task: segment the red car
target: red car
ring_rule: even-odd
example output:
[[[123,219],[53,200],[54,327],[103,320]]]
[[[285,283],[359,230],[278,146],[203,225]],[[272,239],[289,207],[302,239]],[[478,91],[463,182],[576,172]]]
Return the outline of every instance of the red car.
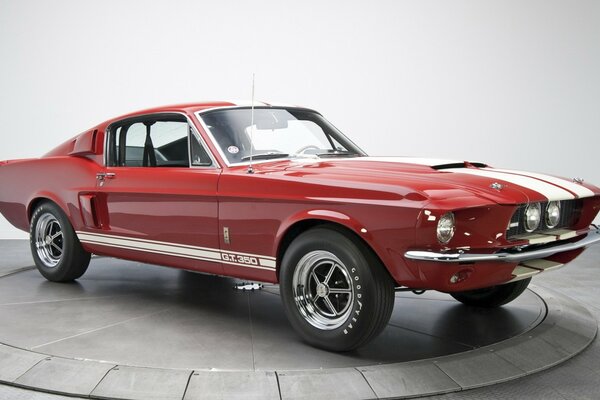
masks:
[[[482,163],[445,160],[369,157],[318,113],[311,109],[263,104],[254,106],[220,102],[161,107],[114,118],[70,139],[39,159],[0,161],[0,212],[17,228],[30,231],[32,253],[40,273],[50,281],[71,281],[84,275],[92,253],[249,280],[279,283],[282,300],[291,324],[305,340],[318,347],[340,351],[354,349],[373,339],[386,326],[394,306],[394,290],[436,290],[449,293],[464,304],[493,308],[510,302],[525,290],[532,276],[558,267],[576,258],[587,245],[600,241],[600,230],[590,227],[600,208],[600,189],[578,179],[570,180],[546,175],[492,168]]]

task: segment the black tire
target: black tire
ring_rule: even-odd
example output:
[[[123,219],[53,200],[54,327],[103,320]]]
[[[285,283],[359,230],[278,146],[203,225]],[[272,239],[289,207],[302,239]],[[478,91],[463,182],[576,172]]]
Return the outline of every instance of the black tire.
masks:
[[[316,347],[333,351],[350,351],[367,343],[376,337],[386,326],[393,310],[395,294],[393,282],[385,268],[374,254],[357,238],[335,227],[330,226],[313,228],[301,234],[291,243],[282,260],[280,275],[280,290],[283,304],[290,323],[305,341]]]
[[[524,292],[531,280],[530,278],[514,282],[480,289],[462,292],[450,293],[452,297],[466,305],[487,308],[495,308],[507,304],[515,299]]]
[[[82,276],[86,271],[92,255],[83,249],[66,215],[54,202],[44,202],[37,207],[32,215],[30,229],[30,245],[33,257],[38,270],[47,280],[55,282],[66,282],[75,280]]]

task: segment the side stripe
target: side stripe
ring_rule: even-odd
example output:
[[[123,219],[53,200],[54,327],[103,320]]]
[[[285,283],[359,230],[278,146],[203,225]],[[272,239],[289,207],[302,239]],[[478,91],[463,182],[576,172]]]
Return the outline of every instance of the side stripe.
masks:
[[[474,175],[508,182],[536,191],[546,197],[549,201],[560,200],[568,200],[576,198],[572,193],[555,185],[545,182],[535,178],[507,173],[499,172],[494,172],[494,170],[485,169],[463,168],[459,168],[444,170],[446,172]]]
[[[225,264],[243,267],[260,269],[272,271],[276,269],[276,257],[230,251],[222,251],[218,249],[209,248],[165,242],[114,235],[110,235],[78,231],[76,233],[81,242],[91,244],[137,251],[183,258],[193,259],[212,262],[219,262]]]

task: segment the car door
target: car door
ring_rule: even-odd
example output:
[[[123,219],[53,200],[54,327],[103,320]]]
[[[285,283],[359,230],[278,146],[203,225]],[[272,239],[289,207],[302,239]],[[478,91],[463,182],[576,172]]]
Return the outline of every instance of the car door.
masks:
[[[94,200],[97,216],[83,234],[79,233],[80,239],[118,257],[218,274],[222,272],[218,233],[217,185],[221,170],[207,150],[199,135],[183,114],[154,114],[124,120],[111,125],[107,130],[106,166],[99,170],[97,176],[97,193]]]

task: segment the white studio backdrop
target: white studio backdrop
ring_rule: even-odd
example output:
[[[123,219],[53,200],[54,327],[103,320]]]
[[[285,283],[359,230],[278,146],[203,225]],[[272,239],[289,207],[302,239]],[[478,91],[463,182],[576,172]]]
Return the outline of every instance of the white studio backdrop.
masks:
[[[401,1],[198,1],[160,1],[0,0],[0,160],[40,156],[61,142],[106,119],[141,108],[191,101],[250,98],[252,72],[256,73],[256,95],[259,100],[296,104],[316,108],[371,155],[409,155],[483,161],[493,165],[582,178],[600,185],[600,171],[597,166],[600,128],[600,2],[595,0]],[[0,222],[0,238],[24,238],[26,234],[13,228],[2,218]]]

